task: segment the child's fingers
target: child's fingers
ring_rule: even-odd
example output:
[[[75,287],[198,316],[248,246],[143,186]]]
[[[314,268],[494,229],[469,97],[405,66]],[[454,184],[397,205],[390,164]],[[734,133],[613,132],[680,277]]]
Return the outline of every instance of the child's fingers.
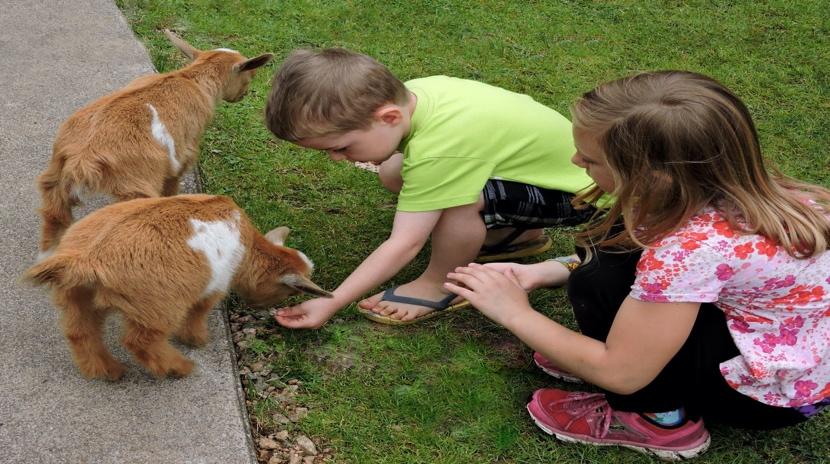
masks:
[[[468,288],[463,287],[451,282],[445,282],[444,287],[449,291],[465,299],[466,300],[470,300],[476,294]]]
[[[460,284],[469,289],[475,290],[480,281],[476,276],[470,274],[457,272],[452,272],[447,275],[448,279],[459,284]]]
[[[503,275],[504,275],[514,284],[520,287],[522,287],[522,286],[518,278],[515,274],[512,268],[507,268],[504,273]]]
[[[283,317],[288,318],[298,317],[303,315],[306,313],[303,309],[298,306],[292,306],[290,307],[280,308],[275,312],[275,316]]]

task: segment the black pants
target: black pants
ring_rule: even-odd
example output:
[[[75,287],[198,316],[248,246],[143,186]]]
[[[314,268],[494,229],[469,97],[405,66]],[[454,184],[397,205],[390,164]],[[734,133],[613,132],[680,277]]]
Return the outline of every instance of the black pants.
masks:
[[[650,412],[662,412],[684,407],[689,417],[695,419],[702,416],[707,423],[720,423],[743,428],[769,429],[793,425],[806,420],[805,416],[793,409],[769,406],[751,399],[728,386],[719,371],[719,364],[740,354],[729,333],[723,312],[711,304],[702,304],[689,338],[674,357],[650,384],[630,396],[605,392],[611,407],[623,411]],[[600,341],[605,341],[620,305],[629,293],[635,277],[635,267],[641,252],[617,253],[595,250],[592,260],[575,270],[570,276],[568,291],[578,325],[583,334]]]

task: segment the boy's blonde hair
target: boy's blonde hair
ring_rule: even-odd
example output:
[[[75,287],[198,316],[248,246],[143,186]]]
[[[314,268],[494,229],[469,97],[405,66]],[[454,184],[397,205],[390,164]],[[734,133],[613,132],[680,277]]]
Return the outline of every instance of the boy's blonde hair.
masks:
[[[406,104],[408,93],[403,83],[382,64],[368,56],[340,48],[329,48],[317,51],[305,49],[296,50],[290,54],[274,77],[266,108],[266,125],[275,136],[281,139],[294,142],[305,138],[316,137],[368,128],[372,124],[374,112],[384,104]]]
[[[809,257],[826,251],[830,239],[830,224],[825,216],[830,195],[826,189],[767,171],[753,121],[744,103],[722,84],[708,77],[691,72],[663,71],[645,73],[606,83],[584,94],[572,107],[574,126],[592,131],[597,135],[614,179],[616,202],[603,220],[592,225],[580,238],[602,245],[646,246],[670,233],[707,205],[716,207],[736,229],[770,238],[780,244],[794,257]],[[592,201],[603,193],[595,188],[577,197],[577,201]],[[610,231],[622,215],[626,230],[614,236]],[[819,202],[810,206],[807,201]]]

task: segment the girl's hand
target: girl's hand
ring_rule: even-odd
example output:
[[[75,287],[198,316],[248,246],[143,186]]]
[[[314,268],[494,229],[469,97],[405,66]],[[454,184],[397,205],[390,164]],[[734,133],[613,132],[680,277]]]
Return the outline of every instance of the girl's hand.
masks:
[[[484,264],[484,268],[492,269],[497,271],[502,274],[506,275],[509,270],[515,278],[516,283],[527,292],[540,287],[540,280],[536,274],[535,269],[530,265],[511,262],[499,262],[497,263],[492,263]]]
[[[518,278],[511,267],[504,269],[503,273],[489,266],[472,263],[468,266],[456,268],[455,272],[448,273],[448,278],[451,282],[443,284],[448,290],[466,299],[487,317],[501,325],[506,325],[506,321],[523,313],[533,311],[529,304],[527,295]]]
[[[504,274],[509,268],[517,279],[520,286],[527,292],[543,287],[560,287],[566,284],[570,275],[570,271],[560,262],[553,260],[549,260],[527,265],[516,263],[491,263],[485,264],[485,267],[494,269]]]

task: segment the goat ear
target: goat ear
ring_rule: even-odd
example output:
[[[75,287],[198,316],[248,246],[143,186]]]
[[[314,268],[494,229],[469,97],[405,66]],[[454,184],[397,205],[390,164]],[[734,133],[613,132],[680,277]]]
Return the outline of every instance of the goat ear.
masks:
[[[281,277],[280,282],[285,285],[290,287],[303,293],[320,297],[333,298],[333,295],[329,292],[323,289],[306,277],[298,274],[287,274]]]
[[[180,38],[171,31],[167,29],[164,29],[164,33],[175,47],[177,48],[188,57],[191,61],[196,59],[201,52],[197,49],[184,40]]]
[[[235,66],[235,70],[238,72],[248,71],[251,70],[256,69],[268,63],[272,59],[273,55],[270,53],[266,53],[248,60]]]
[[[290,228],[283,226],[274,229],[268,232],[265,236],[267,240],[276,245],[284,245],[285,240],[290,232]]]

